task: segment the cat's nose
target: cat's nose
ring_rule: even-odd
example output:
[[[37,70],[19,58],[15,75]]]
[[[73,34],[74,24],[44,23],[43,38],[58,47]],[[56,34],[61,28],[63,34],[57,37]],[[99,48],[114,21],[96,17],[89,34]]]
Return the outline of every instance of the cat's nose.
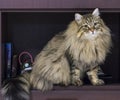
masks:
[[[90,30],[92,33],[93,35],[94,33],[94,28],[90,28]]]

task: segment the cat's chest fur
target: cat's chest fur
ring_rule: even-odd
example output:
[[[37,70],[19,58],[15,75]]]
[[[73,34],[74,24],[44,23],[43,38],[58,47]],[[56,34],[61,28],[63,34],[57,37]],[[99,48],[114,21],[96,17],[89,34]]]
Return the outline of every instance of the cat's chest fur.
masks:
[[[70,55],[74,58],[73,59],[79,62],[82,62],[82,64],[90,66],[98,64],[103,62],[105,58],[106,52],[105,48],[102,43],[103,42],[98,41],[100,40],[94,41],[95,40],[91,41],[86,40],[82,41],[78,41],[74,42],[74,45],[71,45],[69,49],[69,51]]]

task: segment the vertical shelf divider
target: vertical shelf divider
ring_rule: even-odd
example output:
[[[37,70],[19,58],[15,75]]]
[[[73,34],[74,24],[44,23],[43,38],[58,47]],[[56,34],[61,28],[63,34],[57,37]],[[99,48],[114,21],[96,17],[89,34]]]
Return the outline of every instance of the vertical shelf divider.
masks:
[[[1,89],[1,84],[2,80],[1,82],[2,78],[1,76],[2,74],[2,47],[1,49],[2,45],[2,12],[0,10],[0,87]]]

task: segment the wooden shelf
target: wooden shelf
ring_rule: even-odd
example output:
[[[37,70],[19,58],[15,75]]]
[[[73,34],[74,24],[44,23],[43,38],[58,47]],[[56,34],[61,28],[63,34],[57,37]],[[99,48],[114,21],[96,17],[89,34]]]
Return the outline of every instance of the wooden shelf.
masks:
[[[99,86],[87,85],[79,86],[81,87],[75,86],[70,86],[66,87],[62,86],[54,86],[53,90],[56,91],[56,90],[59,91],[70,90],[74,90],[72,91],[76,90],[74,91],[80,91],[78,90],[83,91],[95,91],[93,90],[97,91],[96,90],[100,91],[100,90],[104,91],[107,90],[105,91],[110,90],[118,90],[119,92],[120,88],[120,84],[105,84],[107,85]]]
[[[66,15],[68,14],[67,12],[73,12],[71,13],[78,12],[87,12],[92,10],[97,7],[98,8],[100,8],[101,12],[105,12],[106,13],[104,17],[109,24],[109,25],[113,30],[113,31],[116,36],[114,36],[114,40],[115,46],[114,44],[115,49],[114,52],[114,56],[112,56],[112,59],[115,61],[109,60],[111,65],[112,64],[114,63],[114,70],[111,66],[110,69],[112,74],[114,74],[115,81],[118,80],[119,80],[118,84],[113,84],[101,86],[97,86],[85,85],[81,87],[77,87],[73,86],[66,87],[54,86],[54,90],[43,93],[41,91],[37,90],[31,90],[31,100],[106,100],[118,100],[120,97],[120,76],[119,61],[118,59],[120,55],[120,47],[118,47],[119,42],[120,24],[120,0],[73,0],[0,0],[0,89],[1,87],[1,86],[3,70],[2,61],[3,63],[2,55],[1,46],[2,48],[3,33],[5,33],[6,32],[2,32],[5,30],[7,32],[12,27],[8,27],[14,24],[11,22],[13,21],[15,25],[16,23],[13,16],[14,16],[13,12],[17,13],[15,15],[20,12],[23,12],[21,13],[24,15],[17,16],[18,20],[18,22],[22,22],[22,19],[20,19],[20,16],[25,20],[25,23],[27,23],[27,21],[31,23],[33,23],[34,22],[30,20],[34,18],[36,22],[38,21],[37,18],[33,13],[37,13],[36,15],[40,16],[43,15],[42,19],[43,18],[47,15],[39,14],[42,12],[57,12],[67,13]],[[3,29],[3,27],[7,26],[7,28],[8,30]],[[3,99],[0,93],[0,100],[4,100]],[[112,19],[109,15],[109,18],[107,14],[112,15]],[[3,18],[4,13],[6,18],[7,19]],[[58,19],[64,17],[57,17]],[[3,23],[3,20],[5,19],[5,23]],[[27,13],[25,16],[23,13]],[[31,12],[33,15],[29,15]],[[54,17],[50,17],[54,19],[56,18]],[[70,17],[72,15],[69,13]],[[111,25],[112,23],[114,26],[114,27]],[[65,17],[66,18],[65,20],[69,18]],[[58,20],[61,22],[62,18],[61,20]],[[39,20],[39,22],[42,21],[40,20]],[[117,58],[116,59],[116,54],[117,56]],[[11,15],[9,14],[12,13]],[[38,24],[39,25],[40,23],[38,23]],[[3,25],[4,24],[5,24],[7,25]],[[9,19],[8,17],[9,15]]]
[[[0,3],[0,9],[16,9],[14,10],[19,9],[31,9],[29,10],[33,9],[31,10],[36,9],[45,9],[49,10],[52,9],[56,10],[63,9],[63,10],[68,9],[89,9],[99,7],[97,8],[108,9],[120,9],[120,1],[118,0],[96,0],[98,1],[94,0],[81,0],[83,1],[79,0],[74,0],[76,1],[70,0],[51,0],[53,1],[49,0],[1,0]]]
[[[91,86],[87,86],[77,87],[72,86],[65,88],[67,87],[63,87],[55,86],[53,90],[48,92],[42,93],[41,91],[37,90],[32,90],[31,93],[31,98],[35,100],[39,100],[38,98],[42,97],[41,98],[41,100],[103,100],[101,99],[106,100],[104,99],[109,100],[118,100],[119,97],[120,99],[120,85],[111,85],[97,86],[93,86],[89,85]]]

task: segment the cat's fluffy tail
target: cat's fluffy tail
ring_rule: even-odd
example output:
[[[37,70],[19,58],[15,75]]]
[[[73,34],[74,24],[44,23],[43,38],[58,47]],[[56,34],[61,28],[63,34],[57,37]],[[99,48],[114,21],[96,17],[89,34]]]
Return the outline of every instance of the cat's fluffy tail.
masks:
[[[30,83],[29,80],[30,74],[29,76],[27,72],[26,74],[24,74],[21,76],[20,77],[11,79],[7,81],[3,84],[2,92],[4,99],[5,100],[29,100],[30,89],[29,91],[30,87]]]

